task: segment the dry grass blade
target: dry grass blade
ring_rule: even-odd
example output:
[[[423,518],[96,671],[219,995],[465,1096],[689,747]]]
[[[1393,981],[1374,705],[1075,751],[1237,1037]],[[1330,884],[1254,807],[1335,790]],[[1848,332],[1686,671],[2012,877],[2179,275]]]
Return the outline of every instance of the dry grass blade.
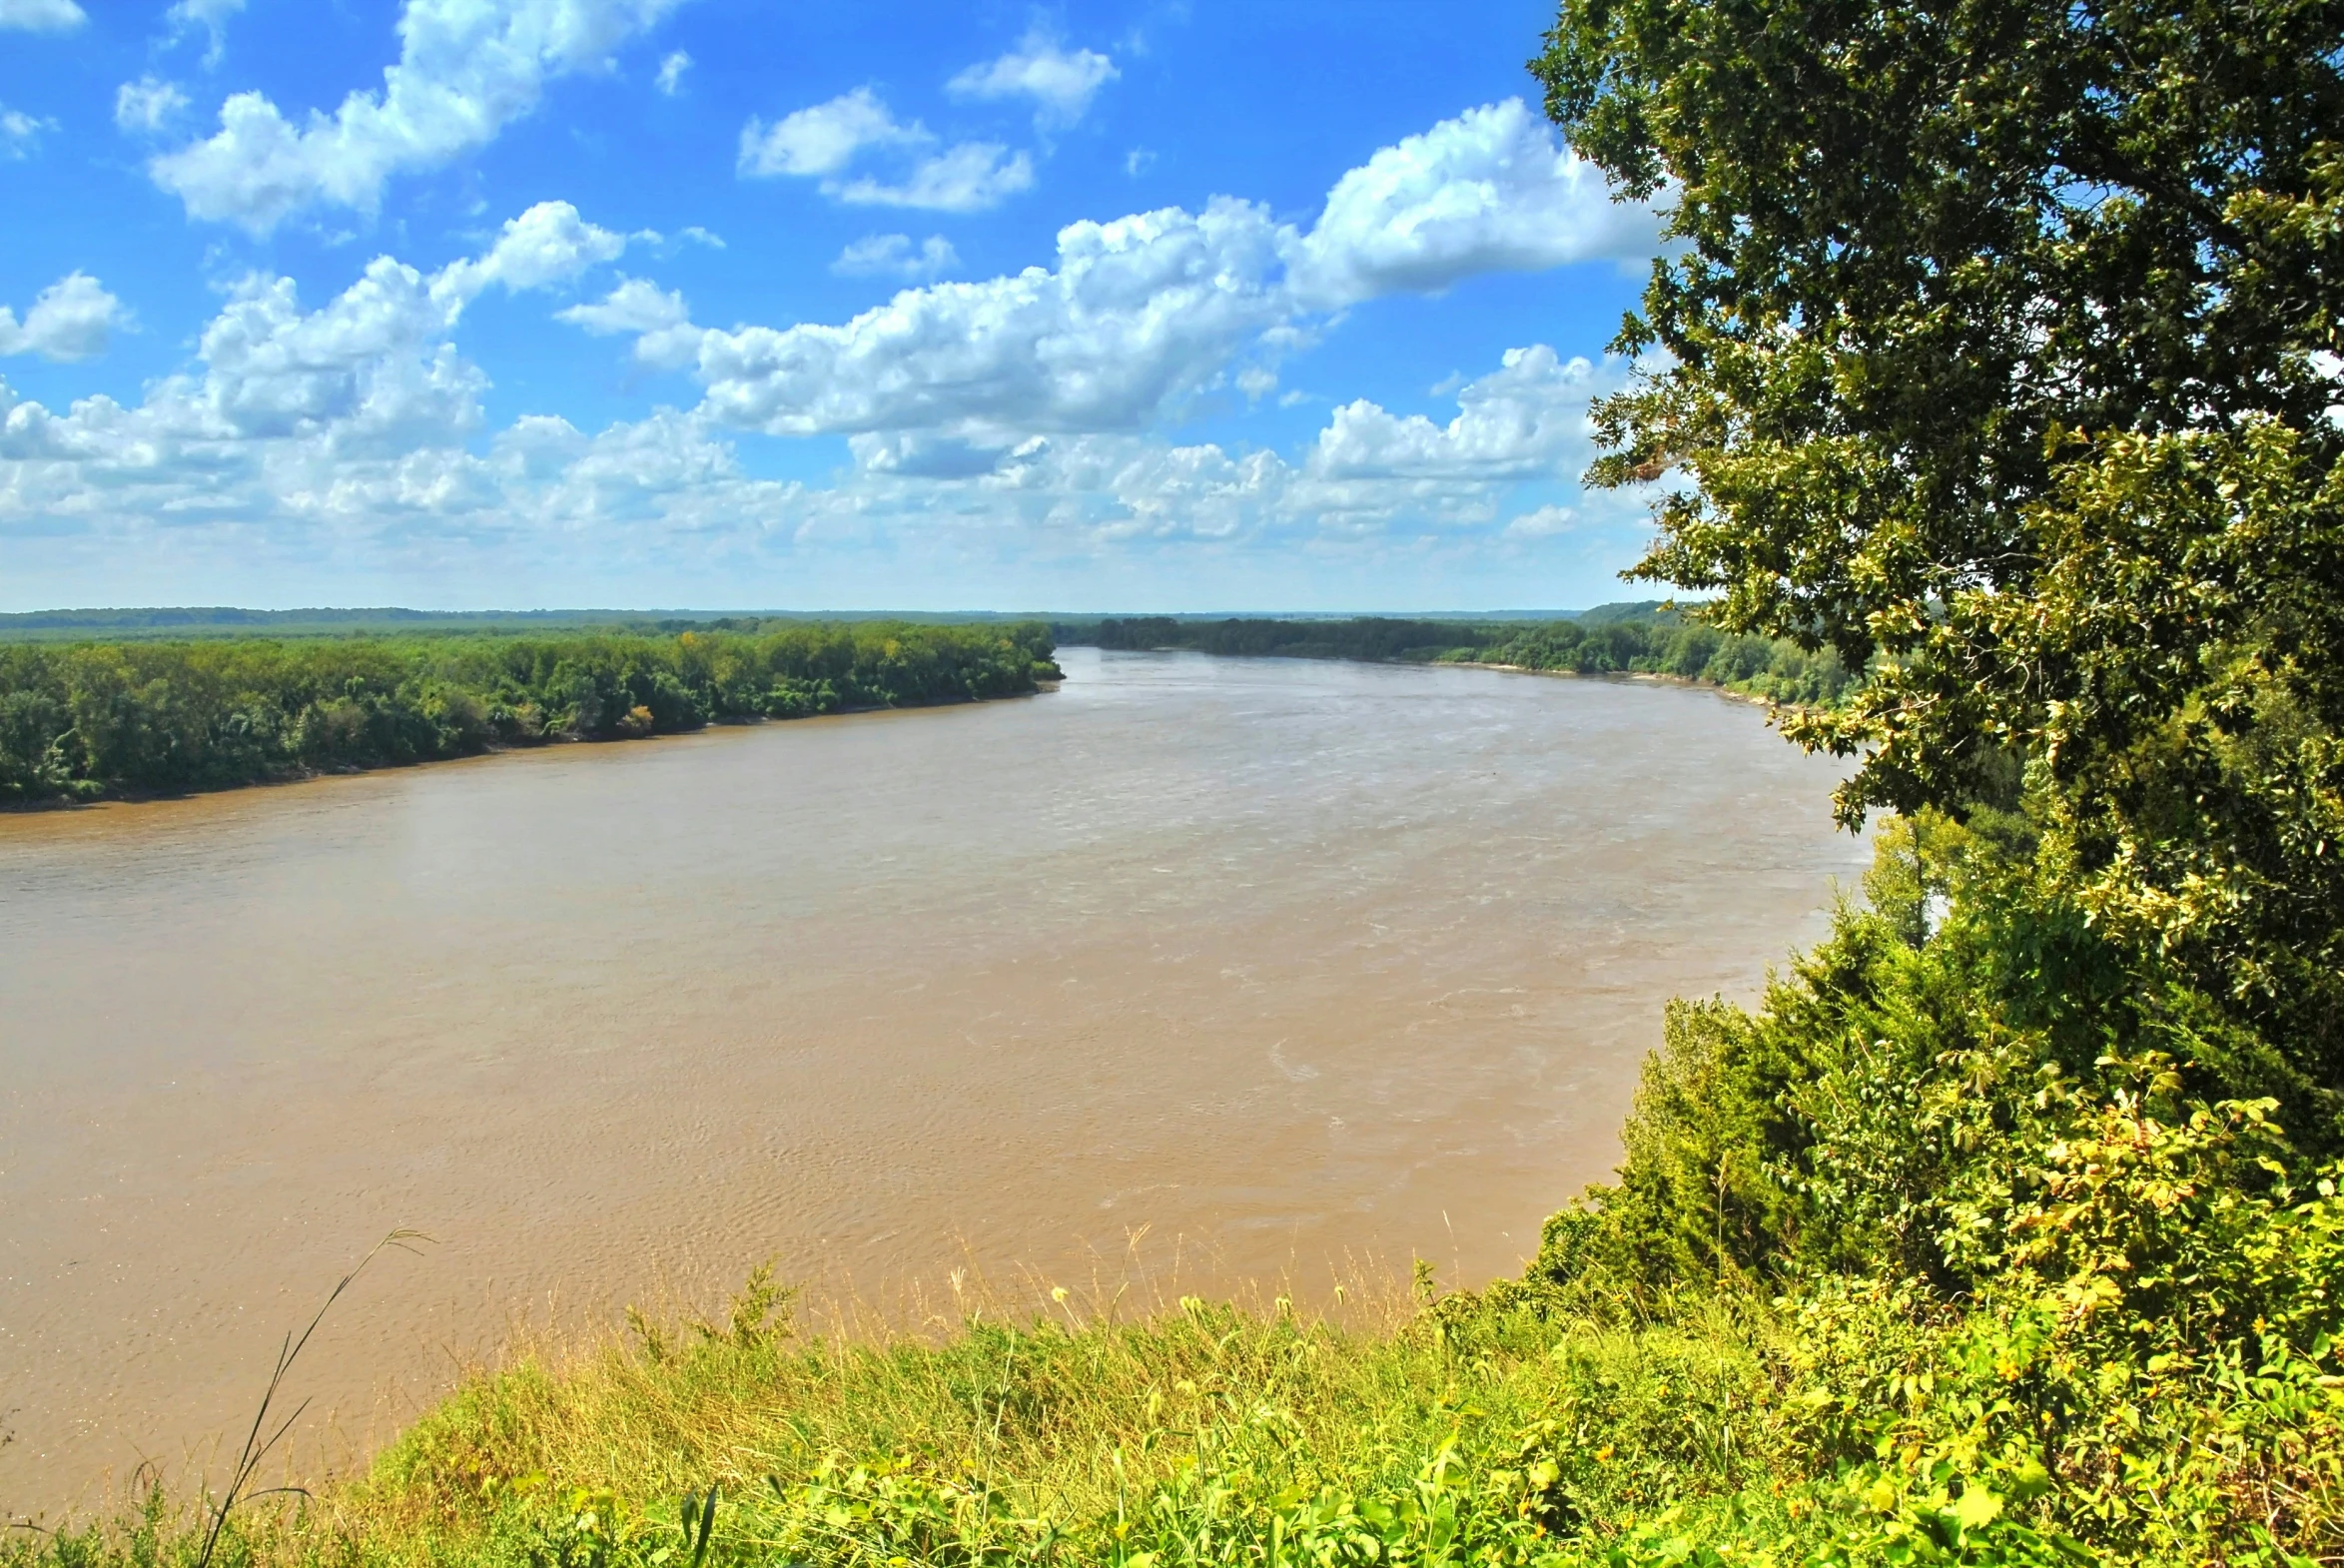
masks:
[[[270,1431],[269,1419],[288,1374],[334,1305],[371,1263],[388,1248],[413,1252],[433,1238],[413,1229],[395,1228],[385,1235],[338,1282],[297,1338],[289,1330],[241,1450],[228,1487],[213,1510],[194,1568],[211,1568],[222,1534],[235,1507],[260,1496],[307,1492],[297,1487],[280,1487],[249,1493],[245,1490],[261,1465],[310,1405],[306,1399]]]

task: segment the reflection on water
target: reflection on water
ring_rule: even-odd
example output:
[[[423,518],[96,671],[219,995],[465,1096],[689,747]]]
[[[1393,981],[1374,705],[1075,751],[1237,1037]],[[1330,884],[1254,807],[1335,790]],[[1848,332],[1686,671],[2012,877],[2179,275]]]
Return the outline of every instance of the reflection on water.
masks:
[[[1821,911],[1863,852],[1829,827],[1830,763],[1798,756],[1747,706],[1688,689],[1445,670],[1068,651],[1064,690],[1026,701],[550,751],[172,803],[0,819],[0,1504],[51,1505],[145,1455],[175,1461],[243,1413],[282,1332],[354,1256],[394,1224],[440,1238],[422,1258],[391,1258],[322,1331],[305,1384],[364,1430],[421,1399],[531,1304],[596,1315],[677,1275],[734,1277],[770,1253],[786,1274],[875,1289],[961,1261],[1083,1272],[1145,1224],[1195,1287],[1290,1270],[1307,1290],[1345,1256],[1425,1254],[1471,1283],[1517,1267],[1546,1211],[1617,1158],[1614,1131],[1668,995],[1751,992],[1769,963],[1822,930]]]

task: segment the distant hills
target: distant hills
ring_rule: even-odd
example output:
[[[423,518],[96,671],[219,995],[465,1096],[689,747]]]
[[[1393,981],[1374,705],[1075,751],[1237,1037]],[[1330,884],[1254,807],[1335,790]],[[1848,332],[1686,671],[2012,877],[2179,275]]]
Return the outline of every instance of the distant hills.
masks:
[[[702,624],[734,626],[770,621],[898,621],[927,624],[1041,620],[1070,631],[1137,612],[1098,613],[962,611],[726,611],[678,609],[424,610],[400,607],[316,607],[272,610],[221,606],[78,608],[0,613],[0,641],[129,640],[270,636],[343,636],[389,633],[547,631],[592,626],[679,630]],[[1185,612],[1160,617],[1180,622],[1230,620],[1328,621],[1373,618],[1490,623],[1574,620],[1592,624],[1652,617],[1662,600],[1600,605],[1587,610],[1523,609],[1420,611],[1363,616],[1355,612]]]

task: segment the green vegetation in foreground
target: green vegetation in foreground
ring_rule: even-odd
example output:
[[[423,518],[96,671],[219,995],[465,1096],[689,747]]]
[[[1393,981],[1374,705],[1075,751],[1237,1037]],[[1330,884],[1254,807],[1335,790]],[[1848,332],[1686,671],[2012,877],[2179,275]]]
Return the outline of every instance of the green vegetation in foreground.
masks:
[[[1784,727],[1855,762],[1842,813],[1894,808],[1866,894],[1755,1008],[1677,1003],[1634,1103],[1618,1177],[1559,1212],[1524,1278],[1426,1303],[1379,1332],[1194,1303],[1138,1325],[1073,1314],[971,1319],[939,1342],[803,1343],[782,1332],[769,1284],[754,1279],[729,1320],[564,1367],[528,1363],[469,1383],[358,1477],[305,1504],[266,1499],[231,1515],[225,1560],[277,1563],[1401,1565],[1843,1568],[2089,1564],[2301,1568],[2344,1562],[2344,443],[2332,357],[2344,351],[2344,0],[2128,3],[1567,0],[1536,68],[1571,142],[1628,193],[1671,201],[1670,239],[1621,342],[1646,375],[1595,411],[1606,483],[1674,475],[1642,574],[1719,597],[1703,612],[1720,631],[1830,649],[1865,681]],[[159,1501],[152,1520],[13,1540],[10,1568],[192,1562],[198,1538]]]
[[[744,629],[693,629],[669,635],[595,631],[542,634],[0,645],[0,803],[223,788],[321,771],[400,765],[556,740],[620,739],[695,729],[706,724],[977,700],[1030,693],[1058,673],[1047,628],[1039,623],[951,626],[877,622],[748,624]]]
[[[1189,650],[1221,655],[1303,657],[1389,662],[1471,663],[1574,674],[1649,673],[1718,686],[1785,705],[1808,706],[1840,703],[1860,680],[1829,646],[1808,648],[1789,638],[1730,633],[1655,603],[1604,605],[1575,618],[1522,622],[1486,622],[1360,617],[1344,620],[1261,618],[1182,620],[1166,617],[1109,618],[1088,627],[1060,626],[1060,639],[1120,650]]]

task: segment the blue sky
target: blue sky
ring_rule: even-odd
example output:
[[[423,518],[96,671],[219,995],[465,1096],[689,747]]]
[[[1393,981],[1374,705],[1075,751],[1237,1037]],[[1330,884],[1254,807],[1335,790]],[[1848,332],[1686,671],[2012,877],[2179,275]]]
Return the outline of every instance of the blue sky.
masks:
[[[157,603],[1149,609],[1573,607],[1633,595],[1616,577],[1647,533],[1638,497],[1582,491],[1589,400],[1625,379],[1603,353],[1653,254],[1654,216],[1616,202],[1541,120],[1524,62],[1551,14],[1541,0],[1033,5],[620,0],[0,0],[0,609]]]

